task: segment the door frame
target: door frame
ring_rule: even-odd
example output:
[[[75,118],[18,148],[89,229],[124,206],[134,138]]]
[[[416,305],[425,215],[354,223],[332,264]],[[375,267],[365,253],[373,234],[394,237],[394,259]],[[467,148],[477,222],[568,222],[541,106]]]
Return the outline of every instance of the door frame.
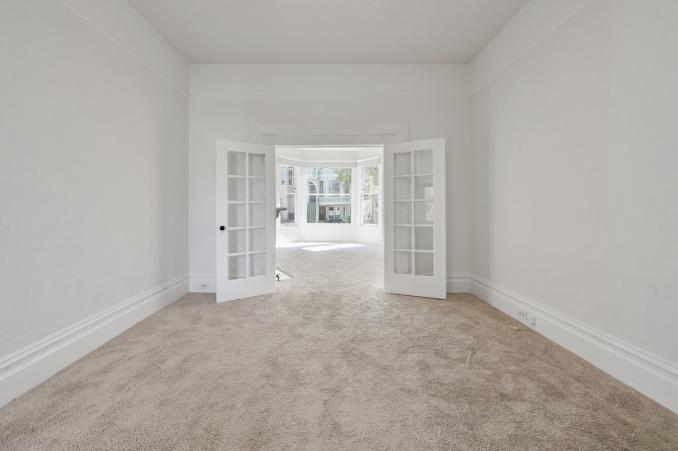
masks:
[[[386,144],[404,142],[409,141],[409,124],[405,122],[385,122],[381,123],[354,123],[340,124],[336,123],[282,124],[271,123],[267,124],[255,123],[250,126],[251,142],[256,143],[277,146],[301,147],[306,146],[382,146]],[[381,184],[380,191],[380,218],[379,225],[381,237],[381,245],[383,253],[385,236],[383,198],[384,200],[383,173],[384,162],[382,157],[380,177]],[[276,171],[278,166],[276,153]],[[383,285],[383,278],[379,283]],[[276,202],[278,193],[276,189]],[[301,209],[296,213],[300,215]]]
[[[255,123],[250,126],[250,133],[252,142],[277,146],[302,146],[306,145],[327,146],[336,145],[340,146],[379,145],[391,143],[404,142],[409,140],[409,124],[405,122],[391,122],[387,123],[357,123],[339,124],[335,123],[287,124],[263,124]]]

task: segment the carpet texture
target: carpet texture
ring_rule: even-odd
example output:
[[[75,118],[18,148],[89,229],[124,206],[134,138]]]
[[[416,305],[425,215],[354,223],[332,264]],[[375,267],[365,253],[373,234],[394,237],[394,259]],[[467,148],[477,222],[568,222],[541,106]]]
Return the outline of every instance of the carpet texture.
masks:
[[[374,285],[379,276],[380,252],[372,246],[314,253],[300,248],[279,249],[279,266],[296,279],[280,282],[274,295],[216,305],[213,295],[191,294],[158,312],[0,410],[0,449],[158,449],[437,449],[538,450],[597,449],[678,450],[678,417],[665,409],[470,295],[450,295],[446,301],[383,294]]]

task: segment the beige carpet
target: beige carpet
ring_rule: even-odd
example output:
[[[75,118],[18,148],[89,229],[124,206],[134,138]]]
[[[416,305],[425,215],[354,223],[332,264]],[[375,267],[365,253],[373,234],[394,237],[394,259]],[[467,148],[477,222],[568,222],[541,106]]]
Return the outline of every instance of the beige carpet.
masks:
[[[279,263],[295,280],[280,282],[274,295],[217,305],[211,295],[190,295],[149,318],[0,411],[0,449],[400,449],[551,449],[678,450],[678,417],[470,295],[451,295],[446,302],[383,294],[374,287],[380,256],[375,248],[365,247],[316,253],[298,249],[280,250]]]

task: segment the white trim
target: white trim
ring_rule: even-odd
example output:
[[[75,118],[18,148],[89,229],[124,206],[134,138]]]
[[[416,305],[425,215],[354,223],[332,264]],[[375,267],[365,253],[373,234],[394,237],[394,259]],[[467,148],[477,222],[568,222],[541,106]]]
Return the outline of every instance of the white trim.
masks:
[[[395,123],[365,123],[343,124],[252,124],[250,128],[251,140],[255,143],[273,144],[277,146],[286,145],[302,146],[307,145],[322,145],[326,146],[339,145],[379,145],[396,142],[407,141],[409,134],[409,125],[405,121]]]
[[[472,277],[471,273],[451,273],[447,275],[447,293],[471,293],[471,281]]]
[[[378,167],[381,163],[381,156],[375,156],[373,157],[372,157],[361,159],[356,160],[355,163],[357,167]]]
[[[678,366],[647,352],[595,328],[494,283],[477,275],[472,275],[471,291],[474,295],[510,316],[524,323],[540,334],[560,345],[617,379],[635,389],[678,414]]]
[[[186,273],[132,297],[42,339],[14,353],[0,359],[0,407],[34,387],[40,384],[58,372],[120,334],[138,322],[186,294],[188,287]]]
[[[394,94],[339,94],[297,95],[293,94],[287,95],[273,95],[263,94],[259,95],[255,94],[247,95],[202,95],[190,96],[189,99],[193,101],[232,101],[255,100],[296,100],[300,99],[311,100],[364,99],[372,100],[405,99],[419,100],[438,99],[464,100],[472,98],[472,94],[463,93],[457,94]]]
[[[547,38],[580,13],[584,8],[590,4],[592,0],[584,0],[582,4],[577,7],[536,39],[533,43],[523,49],[516,55],[502,66],[487,74],[473,73],[470,97],[472,98],[478,95],[483,89],[491,87],[498,79],[500,75],[506,73],[529,53],[545,42]],[[489,42],[485,46],[474,58],[469,65],[472,72],[476,72],[479,59],[485,52],[499,37],[497,35]],[[521,13],[519,11],[510,22],[514,20]],[[475,84],[475,79],[480,80]],[[499,32],[500,35],[505,28]]]
[[[116,46],[123,51],[148,70],[160,80],[170,87],[187,100],[189,99],[189,91],[181,88],[149,64],[140,56],[126,45],[106,31],[93,20],[75,7],[67,0],[60,0],[61,3],[73,13],[93,28],[97,32],[112,42]],[[183,60],[183,58],[179,56]]]
[[[303,160],[287,157],[279,157],[279,164],[290,166],[295,166],[305,168],[315,168],[319,167],[326,168],[356,168],[356,160],[348,160],[344,161],[340,160],[332,160],[328,161],[322,160]]]

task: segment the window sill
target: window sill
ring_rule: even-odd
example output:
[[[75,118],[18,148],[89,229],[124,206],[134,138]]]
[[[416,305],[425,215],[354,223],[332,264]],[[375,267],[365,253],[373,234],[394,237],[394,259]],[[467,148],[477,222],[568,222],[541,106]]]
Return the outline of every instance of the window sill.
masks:
[[[311,226],[318,226],[343,227],[351,227],[354,225],[351,223],[307,223],[304,225]]]

